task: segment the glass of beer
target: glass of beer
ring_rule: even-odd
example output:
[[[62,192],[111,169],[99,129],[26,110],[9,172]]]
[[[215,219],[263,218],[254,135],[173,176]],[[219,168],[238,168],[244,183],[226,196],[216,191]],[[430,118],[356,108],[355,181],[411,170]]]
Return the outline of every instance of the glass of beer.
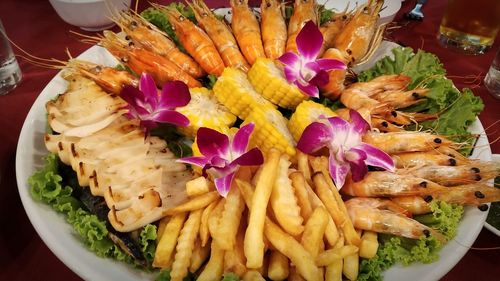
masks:
[[[469,54],[481,54],[491,47],[500,28],[500,0],[448,0],[448,4],[440,25],[438,36],[438,40],[443,46],[457,49]]]

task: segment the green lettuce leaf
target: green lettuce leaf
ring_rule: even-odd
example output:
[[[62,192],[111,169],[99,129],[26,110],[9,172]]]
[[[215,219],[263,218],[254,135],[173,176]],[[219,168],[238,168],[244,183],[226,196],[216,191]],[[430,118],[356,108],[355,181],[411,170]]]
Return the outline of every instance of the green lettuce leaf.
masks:
[[[170,275],[171,271],[171,269],[164,269],[159,273],[155,279],[155,281],[170,281],[171,279]],[[183,278],[183,281],[194,281],[196,280],[196,276],[194,274],[190,273],[189,272],[187,276]]]
[[[151,264],[153,261],[156,249],[157,230],[156,226],[152,224],[147,224],[142,230],[139,236],[139,243],[141,247],[141,249],[147,261]]]
[[[221,281],[240,281],[240,280],[239,276],[233,273],[229,272],[230,273],[224,273],[223,278]]]
[[[382,280],[382,272],[397,263],[406,266],[414,262],[429,263],[436,261],[439,257],[438,253],[444,245],[433,236],[423,237],[417,240],[380,234],[379,237],[380,246],[375,257],[371,259],[363,259],[360,264],[360,268],[358,280]],[[459,222],[463,214],[463,207],[459,205],[450,204],[443,202],[434,201],[430,204],[432,212],[431,214],[416,217],[414,218],[437,230],[449,240],[453,238],[456,234]]]

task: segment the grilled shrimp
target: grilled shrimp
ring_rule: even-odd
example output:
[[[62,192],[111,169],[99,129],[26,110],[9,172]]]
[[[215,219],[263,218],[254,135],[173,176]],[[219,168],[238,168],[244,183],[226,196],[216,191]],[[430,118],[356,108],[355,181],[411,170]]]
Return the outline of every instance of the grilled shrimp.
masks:
[[[387,205],[394,204],[393,201],[375,198],[353,198],[344,203],[345,204],[349,215],[353,223],[355,228],[383,233],[387,233],[408,238],[415,239],[425,236],[434,235],[439,241],[445,241],[444,236],[438,232],[402,214],[398,213],[386,208]]]
[[[168,38],[167,35],[139,15],[122,12],[116,20],[117,23],[132,41],[135,44],[145,49],[168,59],[187,73],[196,78],[204,76],[205,74],[204,70],[188,55],[182,52],[176,47],[175,43]]]
[[[162,87],[165,82],[177,80],[181,81],[187,84],[189,88],[196,87],[201,87],[201,83],[185,72],[169,60],[163,57],[141,48],[128,45],[126,41],[120,39],[117,35],[110,31],[105,31],[100,44],[108,50],[112,54],[138,74],[144,73],[148,73],[152,75],[158,87]]]
[[[433,200],[432,196],[428,196],[425,198],[418,196],[404,196],[400,197],[396,197],[389,199],[408,211],[413,215],[417,215],[430,213],[431,209],[428,202],[430,202]]]
[[[345,86],[344,85],[345,78],[347,73],[347,69],[336,69],[328,71],[329,78],[328,83],[320,87],[322,95],[326,97],[331,100],[336,100],[341,94],[344,90]],[[347,63],[343,56],[339,50],[334,48],[329,48],[322,56],[322,58],[331,59],[336,59],[341,61]],[[366,98],[370,99],[369,97]]]
[[[286,52],[293,52],[297,53],[298,51],[296,43],[296,38],[303,26],[309,21],[313,21],[314,23],[318,23],[318,8],[315,0],[295,0],[294,4],[293,13],[289,21],[288,26],[288,36],[286,44]]]
[[[284,17],[281,10],[282,2],[279,0],[264,0],[261,4],[261,27],[264,50],[267,57],[274,60],[280,57],[285,51],[287,36],[287,28]]]
[[[406,91],[401,90],[391,91],[386,91],[375,95],[373,98],[392,107],[393,108],[397,109],[401,108],[405,108],[420,102],[424,101],[423,97],[424,97],[429,93],[428,89],[420,88]]]
[[[465,157],[461,156],[457,156],[453,154],[442,152],[442,148],[438,148],[438,149],[421,152],[412,152],[396,154],[393,154],[392,157],[395,162],[396,168],[407,168],[427,166],[450,166],[463,165],[468,163],[472,161]]]
[[[444,188],[439,192],[435,193],[431,195],[435,200],[445,201],[445,202],[458,204],[463,205],[470,205],[477,206],[481,205],[485,203],[494,202],[500,201],[500,189],[495,187],[479,183],[463,185]]]
[[[498,175],[500,175],[500,163],[492,162],[481,162],[477,161],[466,165],[456,166],[429,166],[417,167],[406,169],[399,169],[397,172],[401,174],[406,174],[426,179],[445,186],[452,186],[478,182],[494,178]]]
[[[250,67],[238,47],[237,42],[230,29],[224,22],[218,19],[202,0],[193,0],[189,5],[192,9],[198,22],[214,43],[226,67],[235,67],[247,72]]]
[[[410,175],[402,175],[384,171],[377,171],[373,172],[369,172],[361,181],[353,182],[352,179],[347,179],[345,186],[340,190],[345,194],[353,196],[372,197],[389,197],[410,196],[415,195],[422,196],[436,193],[448,188],[422,178],[415,177]]]
[[[323,37],[323,42],[319,55],[321,57],[325,50],[331,48],[333,44],[333,41],[340,32],[344,27],[346,23],[350,20],[351,15],[345,12],[340,13],[336,13],[331,20],[325,23],[320,27],[320,31]],[[346,59],[343,57],[342,55],[342,59]]]
[[[371,0],[366,4],[359,7],[349,22],[345,26],[334,40],[333,46],[341,51],[349,62],[356,62],[363,58],[368,53],[371,42],[376,30],[376,22],[378,18],[378,15],[382,7],[383,1],[379,0]]]
[[[385,133],[390,132],[400,132],[405,130],[401,127],[393,124],[384,119],[379,118],[375,117],[372,117],[371,120],[371,124],[372,128],[376,128],[377,129],[381,132]]]
[[[232,8],[232,19],[231,23],[232,29],[241,50],[246,59],[252,66],[256,59],[260,57],[266,57],[261,37],[261,33],[258,20],[248,5],[248,0],[230,0],[230,4]]]
[[[202,29],[186,18],[181,13],[175,9],[165,8],[161,8],[161,11],[165,13],[169,19],[179,40],[186,50],[207,73],[220,76],[224,68],[224,63],[216,47],[210,38]]]
[[[377,147],[387,153],[390,154],[409,152],[428,151],[442,146],[455,147],[455,143],[447,139],[446,137],[424,132],[402,131],[404,132],[395,132],[383,133],[369,132],[363,136],[363,141]]]

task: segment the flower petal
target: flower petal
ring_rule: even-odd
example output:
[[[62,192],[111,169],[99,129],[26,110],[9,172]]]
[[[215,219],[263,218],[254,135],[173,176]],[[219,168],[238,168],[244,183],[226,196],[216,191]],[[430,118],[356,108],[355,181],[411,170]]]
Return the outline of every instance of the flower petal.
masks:
[[[330,153],[329,160],[329,172],[338,190],[340,190],[344,184],[348,173],[350,169],[350,165],[347,163],[338,161],[333,153]]]
[[[331,70],[337,69],[342,70],[347,68],[346,64],[339,60],[335,59],[319,59],[315,61],[316,65],[317,63],[321,69],[326,71]]]
[[[352,144],[347,141],[350,139],[350,124],[346,121],[343,119],[339,117],[332,117],[327,119],[331,127],[334,136],[332,140],[332,143],[336,146],[350,145],[349,146],[357,144],[357,143]]]
[[[281,62],[286,66],[291,67],[295,69],[300,69],[301,64],[300,59],[300,58],[296,53],[290,52],[286,52],[281,56],[277,59]]]
[[[209,128],[203,127],[197,130],[197,144],[200,151],[205,157],[210,158],[214,156],[220,156],[221,158],[228,159],[229,151],[230,147],[229,140],[228,136],[217,131]]]
[[[351,148],[348,152],[345,153],[345,158],[349,163],[352,176],[352,179],[356,182],[362,180],[368,171],[368,169],[365,163],[366,158],[367,160],[367,155],[363,150],[355,148]]]
[[[296,41],[299,54],[307,61],[315,60],[319,53],[323,42],[323,37],[319,29],[316,24],[312,21],[308,21],[302,28],[296,38]]]
[[[259,148],[254,148],[243,154],[232,162],[231,164],[241,165],[242,166],[246,166],[261,165],[264,161],[263,155]]]
[[[295,82],[294,84],[305,94],[311,97],[319,98],[319,91],[317,86],[309,84],[305,85],[301,84],[302,83]]]
[[[356,148],[362,150],[366,153],[367,157],[365,161],[366,165],[374,166],[382,168],[389,171],[394,172],[395,168],[395,164],[392,158],[388,154],[381,150],[369,144],[363,143],[357,145]]]
[[[168,123],[173,124],[177,126],[188,126],[190,122],[189,119],[182,114],[178,112],[171,110],[162,110],[151,114],[151,120],[162,123]]]
[[[231,146],[231,152],[233,155],[233,159],[237,158],[238,157],[244,153],[247,149],[250,136],[252,133],[254,129],[255,125],[254,123],[248,123],[248,124],[240,128],[236,133],[233,138]]]
[[[186,157],[178,159],[177,158],[176,162],[179,162],[197,166],[199,167],[203,167],[207,164],[209,160],[205,157]]]
[[[325,124],[318,122],[314,122],[307,126],[304,130],[297,144],[297,148],[303,152],[307,154],[311,154],[328,145],[328,143],[332,140],[333,136],[332,132],[329,127]]]
[[[214,180],[215,186],[217,190],[222,197],[226,197],[231,187],[231,184],[235,174],[235,172],[233,172],[223,177],[217,178]]]
[[[156,86],[155,82],[152,76],[146,73],[143,73],[140,78],[139,88],[142,93],[144,97],[144,102],[150,105],[153,109],[157,107],[159,98],[158,97],[158,90]]]
[[[188,86],[184,82],[178,81],[171,81],[164,84],[161,93],[159,106],[163,109],[173,109],[177,107],[181,107],[188,104],[191,98]]]
[[[354,110],[350,110],[349,112],[352,125],[351,127],[354,132],[361,135],[365,133],[370,127],[370,126],[367,122],[358,112]]]
[[[329,75],[326,71],[322,70],[320,70],[309,82],[309,83],[318,87],[320,87],[326,85],[329,81]]]

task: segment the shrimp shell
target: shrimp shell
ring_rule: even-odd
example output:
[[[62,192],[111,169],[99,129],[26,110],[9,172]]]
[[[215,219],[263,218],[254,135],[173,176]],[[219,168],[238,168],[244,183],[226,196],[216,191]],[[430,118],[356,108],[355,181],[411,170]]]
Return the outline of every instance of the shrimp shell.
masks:
[[[117,37],[117,35],[110,31],[104,31],[104,37],[101,41],[101,45],[107,49],[112,54],[138,74],[147,73],[152,75],[158,87],[162,87],[166,82],[178,80],[187,84],[189,88],[196,87],[201,87],[201,83],[185,72],[169,60],[163,57],[141,48],[128,46],[125,42]]]
[[[403,128],[393,124],[384,119],[379,118],[375,117],[372,117],[371,120],[371,124],[372,128],[376,128],[377,129],[381,132],[385,133],[390,132],[401,132],[405,130]]]
[[[408,175],[402,175],[384,171],[376,171],[374,172],[369,172],[362,181],[355,182],[350,179],[347,180],[345,186],[340,190],[345,194],[353,196],[370,197],[389,197],[410,196],[414,195],[423,196],[432,194],[447,188],[428,180]]]
[[[124,11],[116,21],[121,28],[135,44],[147,50],[167,58],[183,70],[195,78],[200,78],[206,74],[199,64],[195,62],[192,58],[178,49],[173,41],[168,38],[166,34],[162,32],[157,28],[139,15],[127,14]]]
[[[202,0],[193,0],[192,3],[187,2],[192,9],[198,22],[214,43],[226,67],[235,67],[247,72],[251,68],[240,51],[237,42],[230,29],[224,22],[218,19]]]
[[[346,59],[351,62],[356,62],[363,58],[368,53],[371,42],[376,30],[376,22],[378,18],[378,13],[382,7],[383,1],[379,0],[370,0],[367,4],[363,5],[357,10],[352,18],[345,26],[335,39],[333,46],[342,51]]]
[[[430,195],[436,200],[444,201],[450,203],[465,205],[471,205],[476,206],[487,203],[500,201],[500,189],[498,188],[479,183],[474,183],[476,184],[472,184],[457,186],[449,187],[445,188],[439,192]]]
[[[267,57],[274,60],[284,54],[287,40],[287,28],[284,17],[281,10],[282,2],[279,0],[264,0],[261,4],[261,27],[264,50]]]
[[[429,166],[417,167],[409,169],[402,169],[398,170],[398,173],[411,175],[429,180],[445,186],[452,186],[478,182],[494,178],[498,175],[500,175],[500,163],[492,162],[474,162],[466,165],[456,166]]]
[[[252,65],[258,57],[266,57],[261,37],[261,33],[259,23],[256,17],[248,5],[248,0],[230,0],[230,4],[232,8],[232,19],[231,23],[232,29],[241,50],[247,61]]]
[[[402,131],[404,132],[395,132],[383,133],[369,132],[363,136],[363,141],[369,144],[373,145],[387,153],[390,154],[409,152],[428,151],[443,146],[454,147],[455,143],[442,136],[424,132]]]
[[[423,236],[429,236],[431,234],[441,241],[445,241],[444,236],[438,232],[408,217],[384,208],[386,204],[394,203],[389,200],[385,200],[376,198],[353,198],[344,203],[345,204],[349,215],[355,227],[356,228],[365,230],[391,234],[405,237],[413,239],[417,239]]]
[[[295,0],[294,5],[293,13],[289,21],[288,26],[288,36],[286,44],[286,52],[293,52],[297,53],[298,51],[296,43],[296,38],[298,34],[304,25],[309,21],[313,21],[314,23],[318,23],[318,8],[315,0]]]
[[[432,211],[430,207],[428,202],[423,198],[419,196],[404,196],[400,197],[396,197],[389,199],[408,211],[413,215],[418,215],[430,213]],[[428,200],[432,200],[433,198],[428,196]]]
[[[341,94],[345,88],[344,83],[347,72],[347,69],[341,70],[343,69],[337,69],[335,70],[331,70],[328,72],[329,78],[328,83],[320,87],[323,96],[324,96],[331,100],[336,100]],[[347,63],[342,54],[338,49],[330,48],[323,54],[322,58],[329,59],[336,59],[341,61]],[[351,104],[354,102],[350,102]]]
[[[216,47],[210,38],[202,29],[186,18],[181,13],[174,9],[164,8],[162,10],[167,16],[174,29],[175,32],[181,43],[187,51],[199,64],[207,73],[219,76],[221,75],[225,65]]]
[[[424,101],[423,97],[424,97],[428,94],[429,90],[422,88],[418,88],[420,89],[415,89],[407,91],[398,90],[394,91],[386,91],[375,95],[373,98],[392,107],[396,109],[409,107],[410,106]]]
[[[333,41],[337,35],[341,32],[345,25],[350,19],[350,15],[345,12],[341,13],[337,13],[333,16],[331,20],[325,23],[320,27],[320,31],[323,37],[323,43],[319,54],[320,58],[325,51],[325,50],[331,48],[333,44]],[[343,55],[341,59],[345,59]]]
[[[422,152],[412,152],[396,154],[393,154],[392,157],[395,162],[396,168],[407,168],[438,165],[443,166],[450,166],[463,165],[468,163],[472,161],[464,157],[456,157],[455,155],[443,153],[438,149]]]
[[[114,68],[96,64],[91,62],[74,59],[70,59],[66,65],[66,69],[71,72],[75,72],[79,73],[85,77],[92,80],[106,91],[111,93],[120,94],[122,88],[126,85],[130,85],[136,87],[138,84],[138,79],[127,71],[121,71]]]

